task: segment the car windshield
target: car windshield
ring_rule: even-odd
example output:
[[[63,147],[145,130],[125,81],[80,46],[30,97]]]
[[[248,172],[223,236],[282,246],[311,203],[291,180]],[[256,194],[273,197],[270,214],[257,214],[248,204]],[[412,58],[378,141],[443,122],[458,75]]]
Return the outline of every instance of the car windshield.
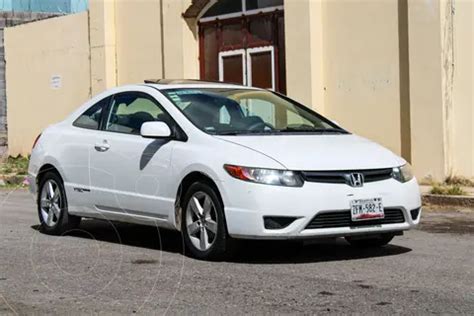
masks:
[[[347,132],[321,116],[303,106],[296,103],[287,98],[269,91],[237,88],[185,88],[177,89],[162,90],[165,95],[178,107],[191,122],[206,133],[220,135],[283,134],[309,133],[332,134],[346,134]]]

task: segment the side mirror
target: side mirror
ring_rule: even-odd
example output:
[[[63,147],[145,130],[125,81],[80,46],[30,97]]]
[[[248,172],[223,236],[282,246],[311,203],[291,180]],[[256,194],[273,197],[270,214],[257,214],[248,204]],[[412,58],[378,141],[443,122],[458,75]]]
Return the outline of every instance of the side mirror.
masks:
[[[170,129],[168,125],[164,122],[160,121],[149,121],[151,122],[146,122],[142,124],[140,133],[142,137],[147,138],[169,138],[172,134]]]

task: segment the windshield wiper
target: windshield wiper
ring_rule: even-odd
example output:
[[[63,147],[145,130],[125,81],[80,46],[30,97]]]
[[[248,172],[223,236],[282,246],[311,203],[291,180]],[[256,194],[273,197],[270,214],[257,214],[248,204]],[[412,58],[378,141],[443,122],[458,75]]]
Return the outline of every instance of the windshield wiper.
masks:
[[[339,134],[348,134],[348,132],[342,129],[332,128],[324,129],[326,128],[285,128],[287,129],[278,130],[279,132],[286,133],[319,133],[326,134],[324,133]]]
[[[285,128],[287,129],[263,130],[241,130],[227,131],[217,132],[213,135],[221,136],[225,136],[248,135],[275,135],[289,133],[307,133],[330,134],[349,134],[348,132],[342,129],[332,128],[324,129],[326,128]]]
[[[235,131],[227,131],[225,132],[218,132],[213,134],[213,135],[220,136],[233,136],[242,134],[241,132]]]
[[[265,135],[279,133],[279,130],[271,130],[265,131],[258,130],[260,131],[244,130],[238,130],[234,131],[228,131],[218,132],[213,135],[222,136],[226,136],[245,135],[250,135],[248,134],[257,135]]]

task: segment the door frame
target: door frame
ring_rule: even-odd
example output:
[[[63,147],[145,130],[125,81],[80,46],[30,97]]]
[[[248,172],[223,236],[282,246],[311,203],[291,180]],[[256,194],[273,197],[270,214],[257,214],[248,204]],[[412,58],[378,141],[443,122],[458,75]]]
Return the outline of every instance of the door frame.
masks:
[[[247,85],[247,81],[246,60],[246,50],[244,49],[240,49],[236,50],[226,51],[219,52],[219,81],[224,81],[224,57],[241,56],[242,58],[242,73],[243,81],[242,85]]]
[[[246,81],[249,86],[252,86],[252,64],[251,55],[255,53],[261,53],[270,52],[271,54],[271,66],[272,86],[270,90],[275,91],[276,87],[275,58],[275,51],[274,46],[265,46],[261,47],[249,48],[246,51],[247,69],[246,67],[247,73],[247,79]]]

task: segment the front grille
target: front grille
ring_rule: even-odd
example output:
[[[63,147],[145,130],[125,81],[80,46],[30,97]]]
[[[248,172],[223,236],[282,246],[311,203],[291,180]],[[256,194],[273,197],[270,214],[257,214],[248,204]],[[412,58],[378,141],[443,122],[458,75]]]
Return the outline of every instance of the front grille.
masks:
[[[331,183],[336,184],[340,183],[349,185],[350,175],[354,173],[359,173],[363,175],[364,181],[366,183],[379,181],[386,180],[392,178],[393,168],[386,168],[384,169],[361,170],[329,171],[302,171],[301,173],[305,181],[311,182],[326,183]]]
[[[400,209],[386,208],[384,209],[385,217],[382,219],[369,220],[361,221],[357,221],[353,222],[351,219],[351,215],[350,211],[338,211],[321,213],[315,216],[311,221],[306,227],[306,229],[338,228],[341,227],[356,227],[378,225],[388,224],[403,223],[405,222],[405,217],[403,211]]]

